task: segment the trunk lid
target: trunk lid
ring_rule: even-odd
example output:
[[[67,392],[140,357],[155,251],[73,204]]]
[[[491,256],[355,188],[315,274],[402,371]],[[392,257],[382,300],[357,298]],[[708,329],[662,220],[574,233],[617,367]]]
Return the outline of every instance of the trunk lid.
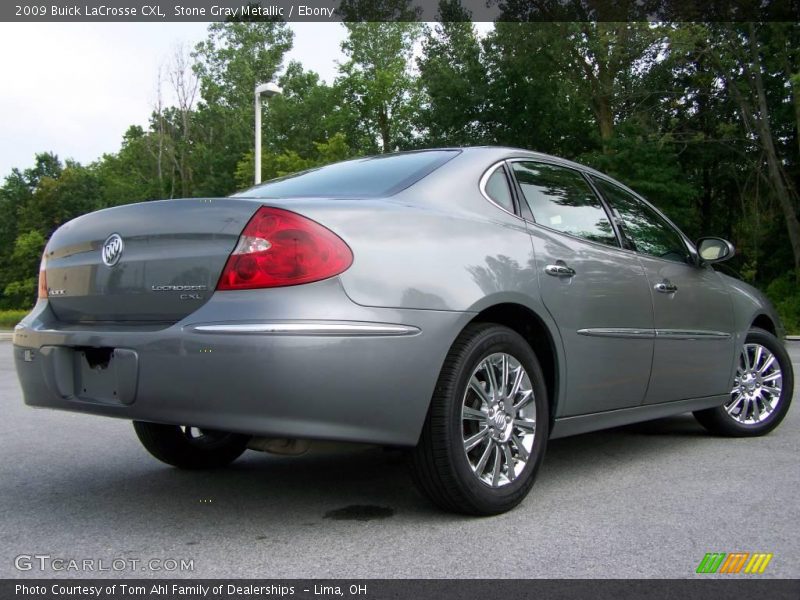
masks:
[[[54,233],[46,247],[46,273],[49,304],[59,321],[75,323],[108,322],[174,323],[193,312],[208,300],[214,290],[221,272],[245,225],[262,203],[249,200],[224,198],[156,201],[115,207],[84,215],[65,224]]]

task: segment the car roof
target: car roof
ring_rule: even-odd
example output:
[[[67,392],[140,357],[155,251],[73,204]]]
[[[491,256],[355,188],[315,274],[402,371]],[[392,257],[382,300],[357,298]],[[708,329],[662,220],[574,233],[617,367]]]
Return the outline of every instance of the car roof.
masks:
[[[511,146],[501,146],[483,145],[485,146],[442,147],[419,149],[410,152],[419,152],[449,150],[458,150],[462,152],[473,156],[483,154],[487,159],[498,161],[511,158],[528,158],[556,163],[577,169],[608,179],[612,179],[611,177],[589,166],[557,156],[544,153]]]

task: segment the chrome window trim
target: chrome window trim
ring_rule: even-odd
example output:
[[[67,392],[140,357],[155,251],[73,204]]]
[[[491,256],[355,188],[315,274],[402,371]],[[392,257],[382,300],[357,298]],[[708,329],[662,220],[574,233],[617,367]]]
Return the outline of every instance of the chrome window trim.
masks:
[[[503,159],[494,163],[484,172],[479,181],[479,191],[484,198],[493,205],[501,210],[505,213],[510,215],[525,222],[528,222],[515,212],[509,211],[494,200],[486,191],[485,187],[489,179],[497,169],[505,166],[507,160]],[[507,180],[510,175],[506,174],[506,180],[509,187],[509,192],[512,196],[512,202],[514,194],[511,186],[511,182]]]
[[[534,215],[534,220],[522,219],[527,223],[531,224],[562,235],[566,235],[573,239],[590,243],[606,249],[627,250],[623,245],[614,223],[612,214],[610,214],[603,197],[597,193],[593,185],[586,178],[587,173],[579,168],[556,161],[552,161],[540,159],[515,157],[506,159],[506,163],[525,162],[536,162],[566,169],[576,172],[584,181],[589,189],[596,197],[612,228],[617,245],[611,245],[589,239],[564,231],[552,228],[537,222]],[[521,187],[515,177],[514,178],[513,169],[511,175],[519,188]],[[528,202],[524,197],[524,192],[520,191],[523,195],[522,201]],[[532,215],[532,209],[530,211]]]
[[[541,156],[535,155],[527,156],[518,154],[505,158],[503,162],[510,163],[524,161],[540,162],[577,171],[589,179],[595,178],[603,180],[622,189],[650,208],[670,226],[677,232],[684,242],[692,258],[697,258],[697,252],[693,241],[660,210],[645,198],[629,187],[605,174],[589,167],[569,161],[564,161],[555,157],[547,155]],[[561,234],[568,235],[572,238],[587,241],[608,248],[615,248],[639,256],[644,256],[672,264],[682,264],[675,261],[649,255],[622,247],[619,236],[617,240],[618,246],[610,246],[547,227],[536,222],[524,219],[527,222]],[[595,192],[605,209],[606,207],[605,199],[601,193]],[[605,210],[612,222],[612,228],[614,215]],[[697,266],[696,264],[685,263],[688,267]],[[596,187],[590,184],[593,191]]]
[[[694,244],[682,230],[678,227],[660,210],[650,202],[632,189],[604,174],[585,172],[589,179],[594,178],[602,180],[609,184],[619,188],[633,196],[638,201],[654,212],[660,218],[671,228],[676,232],[686,248],[689,258],[694,261],[694,264],[688,262],[684,263],[688,266],[698,267],[697,261],[698,255],[697,250]],[[655,256],[636,250],[631,251],[638,255],[675,264],[682,264],[675,261]],[[598,194],[605,200],[605,197],[599,189]]]
[[[250,334],[273,335],[340,336],[405,336],[418,334],[421,330],[416,327],[405,325],[381,323],[307,321],[303,322],[264,322],[242,323],[216,323],[192,325],[186,328],[190,331],[195,333],[212,334]]]
[[[618,245],[614,246],[592,240],[566,232],[548,227],[534,221],[525,220],[529,225],[541,228],[553,233],[567,236],[574,240],[594,245],[600,248],[619,251],[628,252],[635,255],[633,251],[622,247]]]

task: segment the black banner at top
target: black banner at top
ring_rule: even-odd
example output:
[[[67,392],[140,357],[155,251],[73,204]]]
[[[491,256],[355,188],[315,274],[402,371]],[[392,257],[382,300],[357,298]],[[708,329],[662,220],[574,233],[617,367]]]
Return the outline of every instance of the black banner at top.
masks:
[[[393,21],[423,21],[458,20],[487,21],[672,21],[693,22],[800,21],[800,0],[450,0],[443,6],[436,0],[39,0],[4,0],[0,5],[0,22],[104,22],[227,21],[282,20],[288,22]]]

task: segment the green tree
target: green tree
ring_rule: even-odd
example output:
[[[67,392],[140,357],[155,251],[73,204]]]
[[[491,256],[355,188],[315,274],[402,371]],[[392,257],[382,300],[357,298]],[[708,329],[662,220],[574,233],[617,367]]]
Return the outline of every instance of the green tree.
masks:
[[[192,56],[195,60],[194,68],[200,80],[201,99],[193,117],[192,158],[194,178],[193,190],[196,195],[219,196],[231,193],[236,187],[235,175],[237,164],[252,146],[253,131],[254,89],[256,84],[274,79],[281,66],[285,53],[291,48],[293,33],[286,23],[273,21],[256,22],[228,22],[210,24],[207,39],[196,46]]]
[[[343,100],[343,92],[339,87],[326,84],[316,72],[304,70],[301,64],[291,61],[279,81],[284,93],[271,99],[263,124],[265,132],[264,146],[267,150],[278,153],[289,150],[297,152],[300,156],[311,157],[316,153],[315,143],[341,133],[345,137],[348,147],[374,151],[375,147],[360,131],[358,112]]]
[[[335,134],[326,141],[322,142],[315,142],[315,146],[318,157],[318,164],[328,164],[344,160],[352,157],[357,154],[348,144],[346,136],[340,132]]]
[[[219,105],[238,110],[252,109],[255,84],[273,80],[282,63],[284,54],[292,48],[293,33],[286,23],[277,21],[256,22],[223,22],[209,24],[207,39],[197,44],[192,55],[196,62],[194,68],[200,79],[202,99],[205,103]]]
[[[46,241],[56,228],[75,217],[100,207],[100,188],[95,170],[68,160],[64,166],[55,154],[49,153],[36,155],[35,166],[24,171],[14,170],[0,190],[0,208],[5,216],[0,227],[0,308],[28,308],[35,297],[39,261]]]
[[[342,44],[342,50],[349,59],[340,66],[340,75],[336,83],[344,92],[344,102],[357,109],[365,135],[374,140],[379,140],[381,152],[388,152],[412,145],[414,136],[413,124],[419,107],[419,97],[416,80],[410,69],[410,65],[414,44],[423,29],[417,22],[377,22],[359,23],[349,22],[344,24],[348,31],[348,37]]]
[[[96,170],[101,192],[101,205],[106,206],[113,206],[148,200],[175,197],[178,187],[177,176],[171,160],[163,160],[163,164],[159,164],[159,151],[163,156],[169,154],[168,141],[160,140],[158,131],[146,131],[140,126],[131,126],[125,133],[120,150],[114,154],[105,154],[97,163]]]
[[[28,200],[18,211],[19,231],[29,231],[36,230],[47,238],[61,225],[73,218],[101,207],[99,200],[101,196],[99,184],[95,170],[69,160],[57,177],[43,176]]]
[[[800,221],[798,217],[798,194],[796,184],[798,173],[796,93],[792,77],[800,68],[796,46],[800,41],[800,27],[783,23],[697,24],[672,28],[670,50],[680,61],[681,70],[691,79],[705,81],[706,89],[719,90],[725,100],[707,110],[695,111],[724,131],[733,156],[722,166],[736,183],[743,210],[737,212],[748,221],[745,226],[733,228],[747,233],[746,239],[750,248],[750,265],[759,279],[779,276],[784,271],[783,248],[788,249],[787,258],[792,263],[795,279],[800,282]],[[766,208],[764,200],[770,200],[778,210],[775,216],[783,226],[783,236],[768,219],[754,218]],[[705,195],[720,185],[708,180],[704,183]],[[776,264],[762,263],[757,260],[759,252]],[[690,128],[699,121],[694,114],[687,118]],[[735,222],[733,215],[729,223]]]
[[[561,43],[557,26],[550,23],[499,22],[483,42],[486,69],[489,77],[487,108],[484,113],[490,143],[528,148],[571,158],[593,149],[595,145],[592,134],[592,115],[572,79],[564,75],[565,63],[562,56],[553,56],[551,48]]]
[[[295,173],[316,167],[347,159],[355,155],[354,151],[348,146],[345,135],[340,132],[323,142],[314,142],[314,151],[304,156],[293,150],[288,150],[280,153],[274,152],[262,153],[262,173],[267,180]],[[249,151],[237,166],[236,177],[239,188],[247,188],[251,186],[254,167],[253,161],[255,156]]]
[[[15,241],[9,262],[3,270],[3,279],[7,281],[3,289],[4,303],[9,307],[31,307],[35,303],[38,291],[38,276],[39,266],[46,242],[45,238],[38,230],[33,230],[20,235]]]
[[[423,96],[423,102],[418,125],[428,145],[467,145],[484,143],[488,137],[485,115],[488,102],[488,81],[479,39],[467,12],[461,6],[459,0],[443,0],[439,6],[440,23],[426,30],[422,46],[422,56],[417,59]]]
[[[782,120],[776,110],[797,91],[792,82],[792,74],[800,69],[797,52],[780,42],[775,44],[774,25],[770,23],[760,25],[749,23],[743,27],[720,25],[719,32],[723,40],[720,45],[727,55],[720,62],[723,67],[727,65],[724,76],[741,112],[743,123],[749,134],[755,138],[763,155],[766,171],[766,178],[782,213],[792,251],[796,283],[800,284],[800,219],[798,215],[799,198],[795,182],[797,171],[797,155],[793,149],[788,153],[788,144],[781,143]],[[789,165],[794,165],[794,175],[790,171]],[[776,69],[775,61],[776,57],[780,63]],[[788,72],[782,70],[788,63]]]

